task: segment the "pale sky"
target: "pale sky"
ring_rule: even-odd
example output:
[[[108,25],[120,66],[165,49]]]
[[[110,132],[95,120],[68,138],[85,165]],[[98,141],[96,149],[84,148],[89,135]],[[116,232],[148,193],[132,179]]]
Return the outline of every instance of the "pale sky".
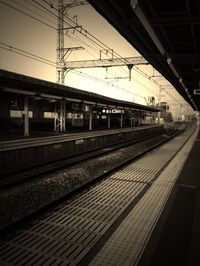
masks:
[[[0,68],[46,80],[56,82],[56,68],[52,66],[42,63],[12,52],[13,48],[8,51],[2,48],[8,49],[8,45],[47,59],[56,63],[57,30],[56,32],[57,22],[56,18],[36,3],[38,3],[48,8],[48,6],[45,1],[37,0],[2,0],[0,3]],[[132,78],[130,82],[126,77],[128,77],[127,66],[121,67],[109,67],[106,74],[106,68],[80,69],[69,71],[66,75],[65,84],[73,87],[90,91],[111,97],[147,105],[146,104],[147,96],[154,96],[158,102],[159,88],[151,81],[138,73],[137,69],[132,69]],[[139,56],[138,52],[103,18],[88,4],[83,6],[70,9],[67,13],[72,19],[76,15],[78,19],[78,24],[80,25],[99,40],[117,53],[122,57],[132,57]],[[83,47],[84,49],[79,51],[75,51],[70,54],[67,60],[99,59],[100,53],[100,47],[90,41],[79,33],[68,30],[65,34],[65,47]],[[161,101],[169,102],[173,106],[183,104],[186,113],[192,110],[171,86],[166,86],[162,93]],[[158,75],[158,71],[153,71],[153,67],[149,66],[138,66],[142,71],[148,75]],[[168,81],[161,77],[155,79],[160,85],[169,85]],[[48,1],[52,3],[57,9],[57,0]],[[50,25],[50,27],[32,18],[33,17],[40,20]],[[57,15],[56,10],[52,8],[50,11]],[[65,0],[64,3],[69,3],[69,0]],[[29,14],[22,14],[21,12]]]

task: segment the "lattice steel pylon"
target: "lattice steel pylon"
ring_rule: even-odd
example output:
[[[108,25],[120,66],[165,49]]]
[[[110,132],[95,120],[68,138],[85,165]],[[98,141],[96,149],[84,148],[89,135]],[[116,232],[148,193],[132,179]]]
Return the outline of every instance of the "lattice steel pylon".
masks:
[[[54,131],[58,131],[57,132],[61,131],[61,132],[65,131],[66,127],[66,103],[65,99],[63,99],[55,103],[55,109],[54,126]]]
[[[64,9],[63,0],[58,0],[58,19],[57,38],[57,64],[56,62],[57,68],[57,82],[60,84],[64,84],[64,29],[63,31],[64,25]]]
[[[85,1],[76,1],[76,0],[71,3],[66,4],[65,5],[63,0],[58,0],[58,4],[57,8],[58,12],[58,16],[57,35],[57,59],[56,63],[57,77],[57,83],[62,84],[64,84],[65,78],[65,74],[66,74],[68,70],[66,66],[65,58],[67,54],[72,52],[72,51],[84,49],[83,47],[65,47],[64,39],[65,33],[66,32],[71,29],[76,30],[74,29],[80,28],[80,31],[82,27],[77,24],[77,16],[73,16],[76,17],[76,22],[74,26],[65,27],[65,23],[64,19],[66,11],[73,7],[87,4],[87,2]]]
[[[64,84],[64,71],[65,73],[64,66],[64,29],[63,31],[64,25],[64,9],[63,0],[58,0],[58,19],[57,38],[57,59],[56,63],[57,79],[57,83],[62,84]],[[65,131],[65,126],[66,116],[65,112],[66,106],[65,99],[62,99],[55,102],[55,110],[54,127],[54,131]]]
[[[76,25],[71,27],[65,28],[64,26],[65,22],[64,20],[65,14],[67,7],[68,9],[70,8],[81,4],[82,5],[88,3],[85,1],[74,1],[73,3],[69,4],[69,3],[65,5],[63,1],[64,0],[58,0],[58,7],[57,5],[58,13],[58,17],[57,38],[57,59],[56,63],[57,79],[57,83],[64,85],[65,81],[65,74],[66,74],[68,70],[66,66],[65,58],[67,54],[75,50],[79,50],[84,48],[82,47],[72,47],[66,48],[64,42],[64,35],[66,30],[76,28],[81,26]],[[66,100],[63,98],[55,103],[55,111],[54,130],[57,131],[65,131],[66,127]]]

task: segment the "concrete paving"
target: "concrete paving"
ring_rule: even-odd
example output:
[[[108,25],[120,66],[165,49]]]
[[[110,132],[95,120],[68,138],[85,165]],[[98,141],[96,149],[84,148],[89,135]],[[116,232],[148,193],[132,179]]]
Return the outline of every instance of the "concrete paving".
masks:
[[[192,149],[176,182],[169,199],[159,220],[142,257],[139,263],[140,266],[174,266],[172,265],[181,266],[196,266],[200,265],[200,254],[199,250],[200,244],[200,169],[200,131],[196,138]]]

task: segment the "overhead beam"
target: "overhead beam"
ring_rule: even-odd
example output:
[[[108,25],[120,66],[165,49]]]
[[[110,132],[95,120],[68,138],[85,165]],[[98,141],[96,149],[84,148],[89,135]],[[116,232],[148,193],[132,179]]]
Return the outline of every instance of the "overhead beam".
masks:
[[[193,25],[199,25],[200,23],[200,18],[199,16],[181,17],[175,16],[171,17],[171,16],[169,17],[161,17],[151,18],[150,21],[152,25],[163,25],[167,26],[182,25],[180,26],[192,24]],[[139,27],[141,26],[140,22],[134,17],[131,17],[124,20],[124,24],[126,25],[130,25],[134,26]]]
[[[199,25],[200,23],[200,17],[198,16],[192,16],[192,15],[189,17],[180,17],[176,16],[170,17],[166,17],[151,19],[151,23],[153,24],[160,25],[181,25],[181,26],[190,24],[194,24]]]
[[[200,63],[200,55],[192,54],[175,54],[177,53],[171,55],[173,59],[173,61],[180,63]]]
[[[163,46],[154,30],[146,17],[143,12],[138,2],[138,0],[131,0],[130,4],[133,10],[137,16],[141,23],[145,29],[146,31],[149,35],[157,48],[161,54],[161,55],[165,57],[166,56],[166,52]]]
[[[140,56],[138,57],[119,58],[106,59],[90,60],[71,61],[66,61],[65,65],[66,69],[89,68],[102,67],[104,67],[121,66],[130,65],[145,65],[149,64],[147,60],[144,57]]]

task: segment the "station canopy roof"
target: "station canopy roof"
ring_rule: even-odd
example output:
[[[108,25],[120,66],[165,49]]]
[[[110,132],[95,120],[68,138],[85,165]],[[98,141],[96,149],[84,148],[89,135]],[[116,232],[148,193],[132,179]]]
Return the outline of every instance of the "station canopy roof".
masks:
[[[148,60],[176,89],[192,107],[195,110],[200,110],[200,0],[171,0],[167,1],[155,0],[119,0],[115,1],[111,0],[103,0],[99,1],[93,0],[88,0],[89,3],[117,29],[120,34]]]
[[[46,81],[23,75],[3,70],[0,70],[0,92],[15,93],[25,95],[32,97],[40,97],[50,99],[58,100],[64,98],[70,102],[83,102],[87,104],[104,106],[106,109],[107,107],[114,108],[127,108],[139,110],[144,111],[158,112],[160,110],[152,106],[147,106],[125,101],[115,99],[104,96],[94,93],[81,90],[67,86],[51,82]]]

